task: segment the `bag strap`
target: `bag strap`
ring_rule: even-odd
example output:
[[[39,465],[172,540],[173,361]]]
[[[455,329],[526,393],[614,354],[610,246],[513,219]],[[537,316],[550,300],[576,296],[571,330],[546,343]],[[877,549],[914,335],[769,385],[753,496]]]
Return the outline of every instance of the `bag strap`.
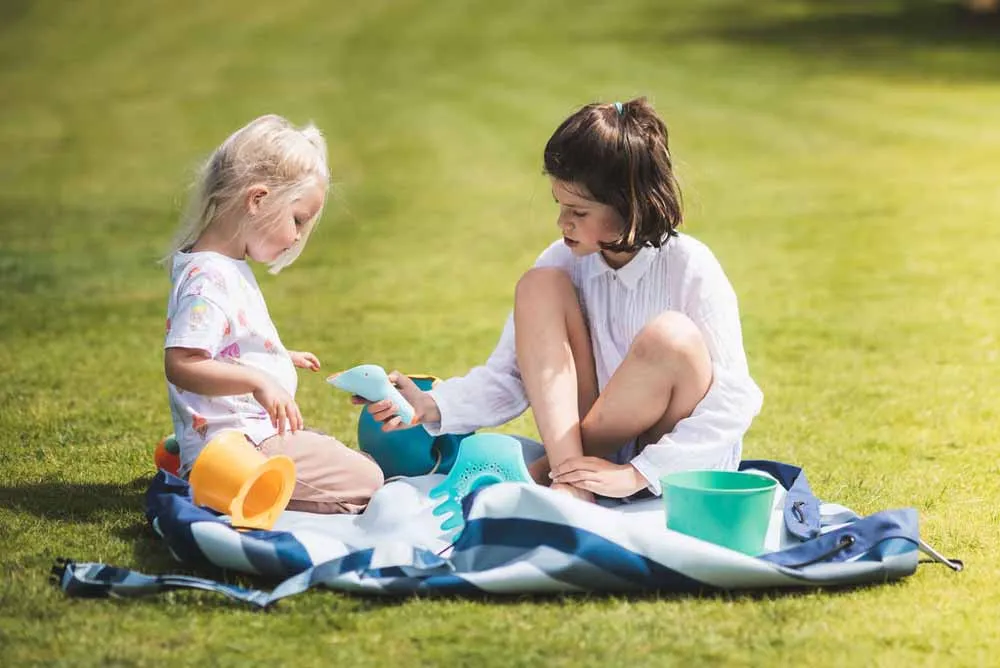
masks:
[[[72,560],[60,558],[55,561],[49,580],[71,597],[98,598],[130,598],[155,594],[176,589],[196,589],[220,593],[231,599],[252,605],[258,608],[266,608],[272,601],[271,593],[230,585],[203,578],[181,575],[147,575],[139,572],[98,563],[78,563]]]
[[[743,460],[738,470],[758,470],[773,476],[786,491],[783,512],[783,516],[786,529],[799,540],[808,541],[820,535],[821,525],[820,502],[813,493],[803,470],[798,467],[768,460]]]

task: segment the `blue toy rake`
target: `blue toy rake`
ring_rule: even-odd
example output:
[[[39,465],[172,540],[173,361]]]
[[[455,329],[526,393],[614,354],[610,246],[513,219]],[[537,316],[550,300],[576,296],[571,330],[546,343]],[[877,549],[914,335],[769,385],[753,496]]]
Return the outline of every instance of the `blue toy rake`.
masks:
[[[502,482],[533,482],[524,462],[521,445],[517,440],[510,436],[492,433],[470,435],[461,441],[455,462],[446,479],[430,491],[430,499],[442,499],[433,510],[434,516],[445,516],[440,526],[445,531],[464,528],[462,500],[474,491],[486,486]]]

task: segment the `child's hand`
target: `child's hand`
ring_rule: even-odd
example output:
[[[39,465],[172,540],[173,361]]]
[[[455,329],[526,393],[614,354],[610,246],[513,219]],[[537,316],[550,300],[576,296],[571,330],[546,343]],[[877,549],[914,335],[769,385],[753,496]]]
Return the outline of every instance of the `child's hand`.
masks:
[[[586,490],[581,489],[572,485],[557,483],[554,482],[551,486],[550,489],[557,491],[590,503],[594,503],[595,499],[594,494]]]
[[[414,409],[414,423],[404,426],[402,419],[397,416],[398,409],[391,401],[385,400],[370,402],[359,396],[352,396],[352,403],[359,405],[369,404],[367,409],[377,422],[381,422],[383,431],[390,431],[419,424],[440,422],[441,416],[437,404],[429,394],[423,391],[408,377],[397,371],[393,371],[387,375],[390,380]]]
[[[583,456],[567,459],[553,469],[550,475],[553,489],[557,485],[570,485],[576,488],[609,497],[620,498],[636,493],[648,484],[645,478],[630,464],[618,465],[600,458]]]
[[[289,355],[294,365],[299,368],[309,369],[314,372],[320,370],[320,363],[317,357],[312,352],[303,352],[289,351]]]
[[[286,427],[286,421],[289,430],[293,433],[304,428],[304,422],[300,411],[294,399],[288,392],[272,381],[266,379],[253,393],[254,397],[268,413],[271,419],[272,425],[277,429],[279,434],[284,434]]]

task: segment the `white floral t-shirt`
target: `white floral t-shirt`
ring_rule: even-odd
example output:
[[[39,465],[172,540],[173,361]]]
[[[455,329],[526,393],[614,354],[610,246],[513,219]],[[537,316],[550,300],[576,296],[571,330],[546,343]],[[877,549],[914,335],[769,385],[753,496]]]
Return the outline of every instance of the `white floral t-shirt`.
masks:
[[[247,365],[272,377],[281,387],[294,396],[297,385],[297,375],[289,354],[282,344],[271,320],[261,292],[248,263],[213,252],[178,253],[173,258],[171,277],[173,286],[167,309],[165,348],[179,347],[203,350],[216,360],[227,363]],[[167,381],[169,399],[175,435],[180,446],[181,474],[186,476],[204,445],[222,430],[239,430],[256,443],[277,434],[266,411],[250,394],[227,396],[205,396],[186,391]]]

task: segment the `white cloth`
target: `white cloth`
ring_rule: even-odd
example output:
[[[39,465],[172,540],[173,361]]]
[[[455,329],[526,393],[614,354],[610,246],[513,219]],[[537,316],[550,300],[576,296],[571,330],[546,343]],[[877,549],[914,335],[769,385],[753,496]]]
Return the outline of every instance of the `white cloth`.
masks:
[[[248,264],[214,252],[179,253],[173,259],[171,278],[173,286],[167,309],[165,348],[182,347],[202,350],[218,361],[249,366],[270,376],[293,397],[297,387],[297,375],[289,354],[282,344],[268,313],[261,291]],[[187,474],[204,445],[220,431],[234,429],[242,432],[257,444],[276,434],[266,410],[249,394],[210,397],[183,390],[167,381],[170,408],[176,437],[180,447],[181,475]]]
[[[614,271],[598,252],[578,259],[560,240],[547,248],[536,261],[535,267],[557,267],[568,273],[577,289],[588,322],[595,359],[599,387],[602,391],[625,357],[634,338],[649,321],[667,310],[685,313],[700,329],[713,362],[714,379],[708,392],[689,417],[680,421],[673,431],[635,456],[635,443],[626,443],[612,459],[618,463],[630,462],[646,478],[653,493],[660,494],[660,476],[673,471],[695,469],[735,469],[740,461],[743,436],[762,406],[762,393],[750,376],[744,349],[736,295],[717,259],[704,244],[683,233],[659,249],[644,247],[626,266]],[[468,432],[505,423],[527,410],[528,402],[516,361],[513,315],[509,315],[498,345],[484,365],[474,368],[464,376],[442,381],[431,392],[443,416],[440,424],[424,425],[431,434]]]

